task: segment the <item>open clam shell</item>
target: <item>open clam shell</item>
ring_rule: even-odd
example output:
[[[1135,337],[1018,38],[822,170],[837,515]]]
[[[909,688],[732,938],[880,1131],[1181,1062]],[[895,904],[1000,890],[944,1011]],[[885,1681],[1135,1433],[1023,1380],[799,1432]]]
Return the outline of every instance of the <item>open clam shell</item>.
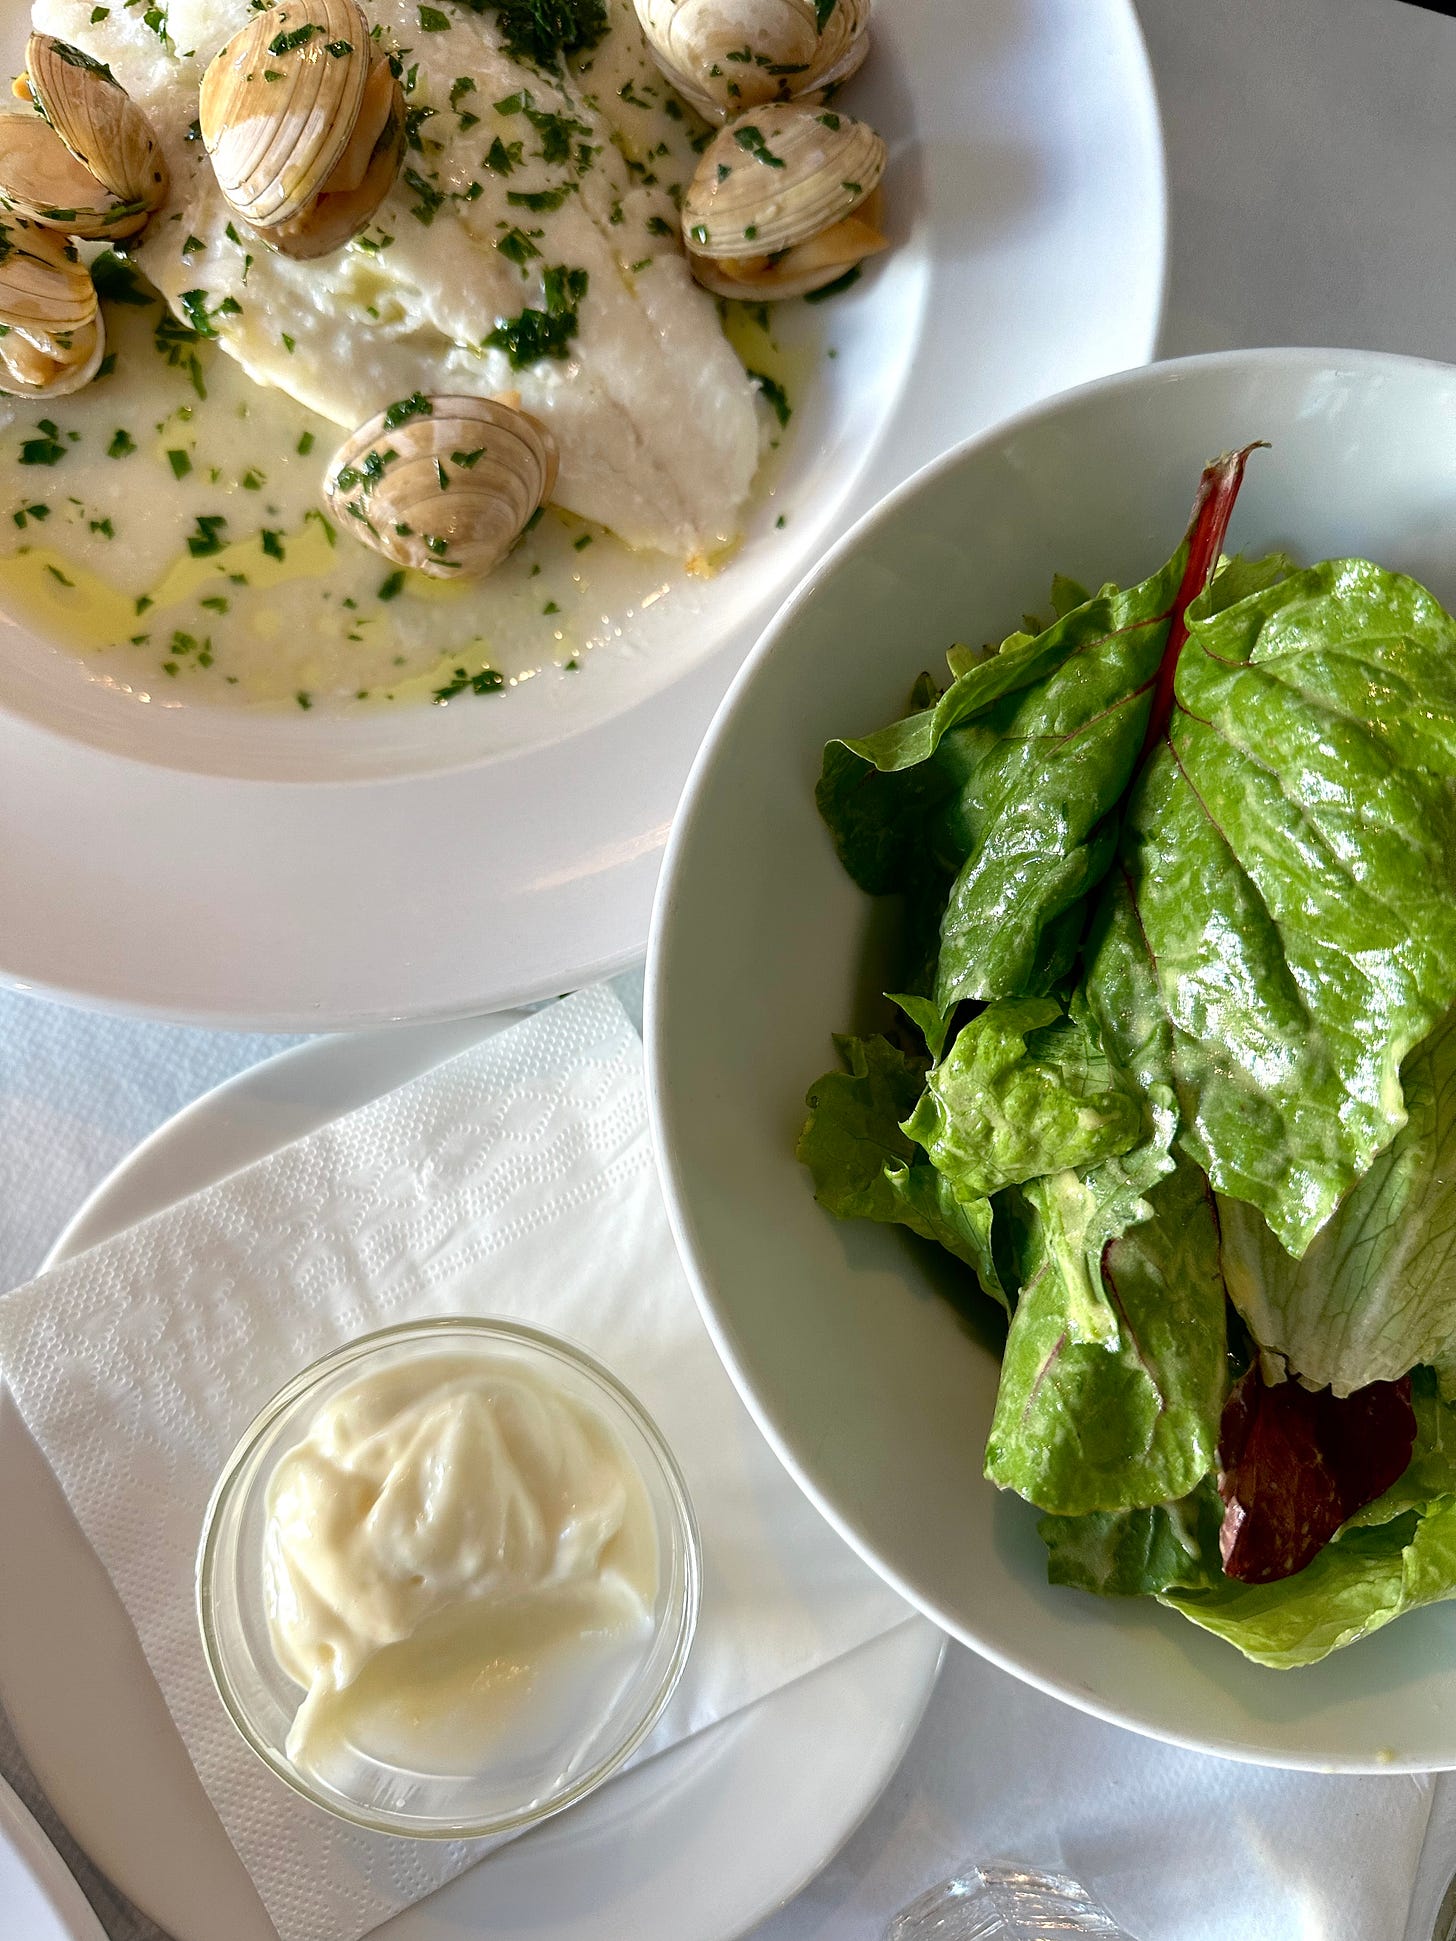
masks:
[[[56,133],[38,114],[0,114],[0,204],[24,219],[62,234],[90,239],[119,238],[133,234],[147,221],[147,213],[119,200],[65,146]]]
[[[254,17],[215,57],[204,74],[200,95],[200,129],[222,194],[236,212],[261,231],[294,222],[322,190],[348,150],[363,106],[375,50],[364,15],[355,0],[282,0]]]
[[[875,224],[876,198],[888,155],[884,142],[870,127],[836,111],[801,103],[763,105],[727,125],[706,148],[682,203],[682,228],[694,276],[719,294],[756,298],[797,296],[821,287],[887,244]]]
[[[324,482],[324,503],[343,528],[395,562],[440,579],[482,576],[502,560],[554,486],[558,458],[552,434],[539,421],[504,400],[455,395],[417,396],[390,407],[366,423],[335,453]]]
[[[817,91],[841,81],[859,65],[868,49],[869,0],[635,0],[638,18],[658,66],[675,87],[709,119],[721,121],[748,108]]]
[[[363,104],[351,140],[323,189],[297,218],[266,230],[266,239],[284,253],[299,259],[317,258],[343,247],[369,224],[395,182],[407,146],[404,93],[385,54],[375,51]]]
[[[114,200],[106,227],[98,233],[118,237],[136,233],[167,198],[168,178],[163,152],[150,122],[106,66],[54,36],[34,32],[27,43],[27,81],[35,105],[70,155]],[[63,197],[51,197],[50,206],[71,206]]]
[[[0,390],[20,396],[58,396],[80,388],[94,376],[104,353],[104,334],[96,289],[89,270],[53,232],[14,218],[0,218],[0,368]]]

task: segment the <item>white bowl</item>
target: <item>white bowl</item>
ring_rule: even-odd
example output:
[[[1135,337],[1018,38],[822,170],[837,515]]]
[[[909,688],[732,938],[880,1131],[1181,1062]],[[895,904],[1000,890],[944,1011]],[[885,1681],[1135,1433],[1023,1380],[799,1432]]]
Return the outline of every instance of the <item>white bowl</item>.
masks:
[[[1456,601],[1456,368],[1370,354],[1277,350],[1223,354],[1147,368],[1074,391],[962,447],[912,480],[852,530],[799,589],[741,671],[699,756],[667,855],[648,964],[648,1032],[656,1138],[676,1235],[717,1347],[766,1434],[810,1498],[884,1577],[953,1635],[1010,1671],[1094,1714],[1160,1738],[1243,1759],[1313,1769],[1385,1771],[1456,1767],[1456,1604],[1422,1610],[1312,1669],[1282,1673],[1259,1668],[1150,1600],[1108,1600],[1048,1586],[1034,1510],[984,1481],[980,1468],[999,1367],[994,1350],[936,1289],[934,1255],[893,1229],[834,1220],[817,1206],[793,1151],[808,1084],[834,1062],[829,1034],[875,1018],[877,948],[892,913],[861,894],[840,868],[812,798],[825,740],[879,728],[903,708],[911,680],[957,640],[998,640],[1045,600],[1052,572],[1133,583],[1177,545],[1205,459],[1259,437],[1273,444],[1251,461],[1230,548],[1287,548],[1308,560],[1358,552],[1422,578],[1448,605]]]

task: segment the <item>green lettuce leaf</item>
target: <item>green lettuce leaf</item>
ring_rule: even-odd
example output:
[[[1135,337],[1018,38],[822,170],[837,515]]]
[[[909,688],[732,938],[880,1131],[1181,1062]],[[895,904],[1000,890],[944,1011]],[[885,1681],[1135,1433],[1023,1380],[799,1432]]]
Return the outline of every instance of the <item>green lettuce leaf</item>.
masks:
[[[1233,1645],[1252,1661],[1280,1670],[1307,1665],[1378,1630],[1406,1611],[1456,1594],[1456,1506],[1448,1502],[1423,1516],[1413,1511],[1379,1527],[1360,1527],[1330,1543],[1297,1575],[1269,1584],[1239,1584],[1225,1578],[1216,1589],[1163,1591],[1159,1600]]]
[[[1074,1516],[1047,1515],[1038,1522],[1038,1530],[1048,1548],[1048,1581],[1108,1596],[1147,1595],[1173,1588],[1203,1588],[1220,1582],[1219,1537],[1223,1507],[1212,1478],[1205,1478],[1190,1495],[1172,1504]]]
[[[963,1026],[943,1060],[929,1071],[924,1092],[903,1126],[963,1197],[988,1197],[1003,1187],[1064,1169],[1086,1167],[1128,1151],[1143,1135],[1143,1111],[1137,1095],[1119,1080],[1095,1036],[1048,997],[995,1002]]]
[[[1021,1188],[1022,1218],[1018,1239],[1022,1284],[1009,1331],[984,1470],[993,1483],[1016,1490],[1044,1511],[1073,1515],[1163,1504],[1188,1495],[1213,1468],[1226,1381],[1224,1297],[1212,1200],[1196,1167],[1181,1161],[1146,1193],[1151,1216],[1107,1244],[1096,1288],[1090,1284],[1085,1236],[1079,1226],[1086,1204],[1072,1188],[1094,1199],[1101,1181],[1065,1175]],[[1152,1138],[1135,1151],[1145,1173],[1168,1162]],[[1102,1313],[1112,1320],[1110,1340],[1095,1330]]]
[[[1119,854],[1089,952],[1087,991],[1116,1057],[1134,1068],[1152,1061],[1179,1092],[1182,1143],[1223,1195],[1255,1205],[1289,1253],[1298,1257],[1405,1121],[1400,1063],[1456,1000],[1456,621],[1413,581],[1358,560],[1309,567],[1232,605],[1194,617],[1178,670],[1171,737],[1151,757],[1127,805]]]
[[[935,705],[866,738],[829,743],[817,797],[845,867],[872,894],[900,890],[935,898],[942,931],[934,996],[944,1012],[960,998],[1044,993],[1068,967],[1080,927],[1078,906],[1112,860],[1116,829],[1099,826],[1129,782],[1146,726],[1149,685],[1162,651],[1187,549],[1182,548],[1156,575],[1126,592],[1111,585],[1069,610],[1061,602],[1082,590],[1059,580],[1053,591],[1059,617],[1039,635],[1013,634],[998,651],[968,667]]]
[[[844,1038],[834,1040],[847,1069],[824,1075],[808,1092],[809,1115],[798,1143],[798,1157],[810,1170],[817,1202],[839,1217],[903,1224],[923,1238],[936,1242],[975,1271],[984,1291],[1004,1307],[1009,1304],[992,1256],[992,1209],[988,1198],[960,1198],[949,1181],[924,1159],[899,1124],[913,1109],[925,1083],[925,1068],[881,1037]]]
[[[1219,1204],[1228,1291],[1259,1343],[1281,1354],[1310,1384],[1344,1394],[1371,1381],[1396,1379],[1420,1363],[1436,1368],[1448,1395],[1456,1388],[1456,1016],[1453,1012],[1407,1057],[1400,1071],[1407,1123],[1362,1177],[1298,1262],[1290,1260],[1259,1213],[1245,1202],[1224,1200]]]

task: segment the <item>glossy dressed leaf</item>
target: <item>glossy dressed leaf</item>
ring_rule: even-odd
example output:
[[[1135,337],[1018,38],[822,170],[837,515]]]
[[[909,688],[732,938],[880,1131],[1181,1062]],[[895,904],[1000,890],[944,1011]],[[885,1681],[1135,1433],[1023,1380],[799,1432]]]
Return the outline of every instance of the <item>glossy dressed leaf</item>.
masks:
[[[1118,1080],[1097,1039],[1050,998],[996,1001],[962,1027],[943,1060],[929,1071],[924,1092],[903,1127],[963,1197],[989,1196],[1006,1186],[1070,1168],[1084,1168],[1127,1152],[1143,1135],[1143,1111],[1138,1097]]]
[[[986,1457],[986,1475],[1047,1511],[1070,1514],[1159,1505],[1187,1495],[1213,1469],[1225,1384],[1224,1296],[1211,1198],[1196,1168],[1183,1160],[1147,1194],[1153,1216],[1107,1245],[1096,1300],[1114,1323],[1109,1343],[1072,1339],[1087,1290],[1078,1290],[1068,1264],[1085,1263],[1085,1249],[1065,1245],[1054,1195],[1033,1199],[1049,1182],[1023,1189],[1022,1287],[1012,1319]]]
[[[798,1157],[811,1172],[816,1200],[836,1216],[899,1224],[940,1245],[975,1270],[983,1290],[1005,1307],[1007,1300],[992,1257],[992,1210],[988,1199],[958,1197],[950,1182],[922,1157],[900,1126],[923,1089],[926,1069],[880,1037],[835,1039],[847,1069],[824,1075],[808,1092],[809,1115],[797,1145]]]
[[[851,876],[873,894],[916,887],[934,873],[945,906],[935,996],[943,1012],[960,999],[1045,992],[1065,967],[1076,944],[1078,905],[1111,862],[1116,830],[1100,826],[1130,781],[1146,724],[1148,686],[1159,663],[1185,554],[1182,549],[1161,571],[1130,591],[1110,586],[1060,616],[1039,635],[1016,634],[961,675],[934,706],[866,738],[828,744],[818,803]],[[1082,590],[1059,580],[1054,605]]]
[[[1183,1110],[1182,1142],[1223,1194],[1257,1207],[1288,1251],[1298,1256],[1405,1121],[1399,1065],[1456,1000],[1456,625],[1424,588],[1364,561],[1334,561],[1301,571],[1231,606],[1194,618],[1178,670],[1173,726],[1128,801],[1119,858],[1099,920],[1087,974],[1088,992],[1116,1055],[1135,1068],[1161,1046]]]
[[[1315,1386],[1330,1386],[1341,1396],[1369,1382],[1395,1380],[1419,1363],[1436,1367],[1449,1394],[1456,1383],[1456,1013],[1406,1057],[1400,1076],[1408,1122],[1345,1199],[1298,1263],[1290,1259],[1253,1206],[1228,1199],[1219,1205],[1227,1288],[1255,1337]]]
[[[1037,1528],[1048,1548],[1048,1582],[1109,1596],[1147,1595],[1172,1588],[1199,1588],[1216,1584],[1220,1578],[1218,1540],[1223,1508],[1211,1479],[1205,1479],[1189,1496],[1167,1505],[1073,1516],[1044,1515]]]

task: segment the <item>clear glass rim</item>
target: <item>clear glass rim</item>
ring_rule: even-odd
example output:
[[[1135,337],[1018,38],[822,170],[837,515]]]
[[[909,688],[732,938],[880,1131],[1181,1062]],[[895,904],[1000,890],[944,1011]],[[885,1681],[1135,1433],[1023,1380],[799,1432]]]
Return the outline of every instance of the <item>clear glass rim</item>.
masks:
[[[696,1518],[680,1467],[656,1422],[622,1381],[583,1347],[565,1337],[510,1319],[460,1315],[400,1323],[358,1337],[307,1365],[266,1403],[242,1434],[228,1458],[206,1508],[196,1566],[196,1605],[204,1658],[213,1684],[239,1735],[270,1770],[300,1796],[334,1816],[371,1831],[409,1838],[443,1840],[477,1839],[526,1830],[576,1803],[611,1777],[641,1745],[662,1716],[683,1672],[695,1632],[701,1593],[701,1542]],[[483,1820],[419,1820],[356,1807],[317,1788],[255,1728],[229,1677],[213,1621],[221,1513],[235,1497],[249,1462],[283,1415],[325,1379],[385,1347],[461,1333],[528,1346],[564,1361],[591,1379],[627,1416],[645,1439],[666,1485],[681,1546],[682,1589],[674,1598],[664,1630],[676,1625],[669,1659],[648,1703],[627,1733],[591,1768],[542,1802]]]

